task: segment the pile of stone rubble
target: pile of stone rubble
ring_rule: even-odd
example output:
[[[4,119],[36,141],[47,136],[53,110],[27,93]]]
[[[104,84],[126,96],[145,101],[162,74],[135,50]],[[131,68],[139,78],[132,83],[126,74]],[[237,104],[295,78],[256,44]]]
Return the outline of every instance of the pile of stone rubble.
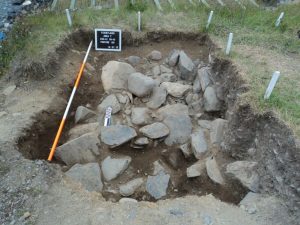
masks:
[[[78,106],[75,115],[75,126],[69,132],[69,140],[64,144],[58,147],[55,156],[67,165],[66,176],[76,182],[81,183],[82,187],[88,191],[107,192],[123,197],[148,195],[157,200],[168,196],[168,191],[177,191],[176,183],[173,179],[173,171],[183,171],[188,180],[203,176],[207,176],[221,187],[232,180],[237,180],[244,186],[253,192],[257,191],[259,181],[258,175],[255,171],[256,162],[239,161],[226,163],[224,171],[218,163],[215,156],[219,150],[228,121],[214,116],[221,115],[224,110],[225,91],[212,70],[210,64],[206,64],[198,60],[192,61],[184,51],[173,49],[165,59],[160,52],[155,50],[145,57],[131,56],[122,61],[109,61],[102,69],[101,81],[106,94],[99,102],[97,109],[92,109],[88,106]],[[161,150],[161,157],[153,162],[145,157],[144,164],[150,164],[151,169],[150,173],[141,173],[134,164],[134,157],[122,153],[122,148],[130,149],[139,155],[146,151]],[[102,126],[107,107],[112,107],[112,124],[108,126]],[[87,64],[87,72],[97,72],[91,64]],[[180,161],[185,161],[187,166],[183,168]],[[110,184],[114,182],[114,189]]]

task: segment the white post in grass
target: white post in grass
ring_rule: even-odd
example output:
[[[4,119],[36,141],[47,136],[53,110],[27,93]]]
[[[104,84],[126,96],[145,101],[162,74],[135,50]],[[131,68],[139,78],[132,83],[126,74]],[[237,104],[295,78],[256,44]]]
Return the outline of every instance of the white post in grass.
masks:
[[[213,12],[215,11],[210,11],[210,12],[207,23],[206,28],[207,30],[209,27],[213,16]]]
[[[270,96],[280,76],[280,72],[279,71],[275,71],[272,76],[271,81],[270,81],[265,93],[264,97],[265,101],[267,98],[268,100]]]
[[[95,0],[91,0],[91,7],[95,7],[96,3]]]
[[[57,1],[59,0],[53,0],[52,4],[51,5],[51,9],[49,10],[53,11],[55,8],[57,4]]]
[[[175,9],[175,6],[172,0],[168,0],[169,3],[172,9]]]
[[[138,30],[140,33],[141,29],[141,13],[142,12],[138,11]]]
[[[280,24],[284,16],[284,12],[281,12],[281,13],[277,20],[276,21],[275,25],[277,28]]]
[[[208,4],[206,0],[199,0],[199,4],[200,3],[202,2],[206,7],[210,8],[210,5]]]
[[[254,6],[259,7],[259,6],[256,2],[255,0],[249,0]]]
[[[72,21],[69,9],[64,10],[66,11],[66,14],[68,22],[70,27],[72,26]]]
[[[229,55],[231,49],[233,37],[233,33],[230,33],[228,39],[227,45],[225,53],[227,55]]]
[[[235,2],[239,4],[241,7],[241,8],[246,9],[246,8],[239,0],[235,0]]]
[[[134,0],[129,1],[131,2],[131,5],[134,5]]]
[[[76,0],[71,0],[70,6],[70,10],[74,10],[75,8]]]
[[[158,10],[162,11],[162,8],[160,4],[159,0],[154,0],[155,4],[158,9]]]
[[[118,10],[119,8],[119,1],[118,0],[114,0],[115,8],[116,9]]]
[[[217,0],[218,2],[221,6],[225,6],[225,3],[221,0]]]
[[[193,0],[189,0],[190,4],[194,6],[195,6],[195,2],[194,4]]]

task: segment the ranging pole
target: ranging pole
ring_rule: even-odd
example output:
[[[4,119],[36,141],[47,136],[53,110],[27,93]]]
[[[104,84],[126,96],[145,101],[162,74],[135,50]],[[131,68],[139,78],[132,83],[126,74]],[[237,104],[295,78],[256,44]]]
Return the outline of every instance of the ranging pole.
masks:
[[[78,88],[80,80],[82,76],[88,56],[92,46],[93,41],[91,41],[88,48],[87,52],[84,59],[82,63],[74,86],[70,97],[65,111],[62,119],[58,130],[53,143],[50,153],[48,157],[48,161],[52,161],[54,154],[64,126],[68,113],[77,88]]]

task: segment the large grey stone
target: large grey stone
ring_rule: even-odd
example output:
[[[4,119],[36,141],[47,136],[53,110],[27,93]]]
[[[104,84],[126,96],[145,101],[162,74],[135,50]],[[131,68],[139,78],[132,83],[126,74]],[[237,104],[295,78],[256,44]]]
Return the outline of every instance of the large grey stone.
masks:
[[[151,78],[144,75],[140,73],[131,73],[128,79],[128,90],[133,94],[139,97],[143,97],[148,95],[151,94],[152,90],[153,89],[155,85],[155,81]]]
[[[194,64],[192,60],[188,57],[184,51],[181,51],[179,57],[179,63],[178,63],[180,71],[180,75],[181,79],[191,81],[193,81],[195,77],[196,73],[196,69]]]
[[[81,124],[77,125],[69,130],[68,135],[68,140],[71,140],[79,137],[87,133],[93,132],[97,132],[98,129],[100,129],[99,123],[97,122],[93,123]]]
[[[205,154],[208,150],[208,146],[206,140],[203,130],[199,129],[198,130],[191,134],[191,145],[194,155],[197,159],[201,159]]]
[[[104,177],[107,182],[116,178],[124,172],[128,167],[131,161],[131,157],[127,156],[120,158],[112,158],[109,156],[103,160],[101,166],[102,172]]]
[[[114,94],[110,94],[112,95],[109,95],[99,104],[97,108],[99,112],[105,113],[105,112],[108,107],[112,107],[112,114],[114,114],[120,111],[121,110],[121,106],[117,98]]]
[[[165,88],[166,88],[167,91],[171,96],[180,98],[181,97],[190,90],[192,89],[190,85],[184,85],[179,83],[169,82],[164,82],[160,85]]]
[[[216,144],[218,145],[222,142],[223,138],[224,130],[226,126],[228,123],[228,121],[223,119],[217,118],[219,119],[215,119],[211,124],[211,128],[210,135],[211,142],[212,144]]]
[[[99,148],[100,142],[98,138],[96,133],[92,132],[93,133],[88,133],[83,135],[64,144],[58,147],[56,150],[55,156],[64,162],[69,166],[71,166],[77,163],[85,163],[94,162],[96,161],[96,157],[100,154]]]
[[[221,184],[221,185],[225,183],[218,166],[216,160],[213,158],[208,158],[206,161],[206,168],[207,174],[211,180],[215,182],[216,183]]]
[[[101,134],[101,141],[107,145],[108,145],[113,148],[121,145],[129,141],[135,137],[137,136],[136,131],[132,128],[128,126],[124,125],[111,125],[113,126],[103,127],[102,127],[100,132]]]
[[[167,116],[172,115],[184,115],[188,116],[189,114],[188,110],[188,106],[180,103],[176,103],[178,104],[168,105],[164,106],[158,109],[158,113],[164,118]]]
[[[187,177],[191,178],[193,177],[197,177],[203,175],[205,171],[205,167],[206,167],[204,162],[203,161],[199,161],[187,168],[186,173],[187,173]]]
[[[101,172],[98,163],[89,163],[87,164],[82,165],[80,164],[76,164],[72,167],[66,172],[66,176],[77,182],[81,183],[82,186],[88,191],[98,191],[98,192],[102,191],[103,187],[103,185],[101,179]]]
[[[221,103],[218,99],[216,95],[215,89],[212,87],[208,87],[205,89],[204,96],[204,107],[205,111],[210,112],[220,111],[221,109]]]
[[[254,192],[258,191],[259,181],[259,177],[255,169],[256,169],[257,165],[257,162],[243,161],[237,161],[227,165],[226,170],[226,174],[233,176],[234,178],[239,180],[245,187]]]
[[[127,84],[129,75],[135,72],[135,69],[129,64],[121,62],[113,61],[109,61],[102,69],[102,73],[101,78],[104,90],[107,92],[112,89],[127,89]]]
[[[165,88],[157,86],[156,85],[153,89],[152,94],[149,100],[146,105],[147,105],[148,108],[155,109],[159,108],[166,100],[167,94],[167,92]]]
[[[176,66],[178,62],[179,58],[180,51],[176,49],[174,49],[169,53],[168,60],[168,64],[173,67],[174,66]]]
[[[212,84],[210,72],[210,69],[207,67],[203,67],[198,70],[198,76],[201,86],[203,93],[209,85]]]
[[[83,106],[79,106],[76,111],[75,116],[75,123],[79,123],[84,121],[94,116],[96,116],[96,113],[89,109]]]
[[[160,51],[154,50],[147,56],[152,60],[157,61],[158,61],[162,59],[162,55]]]
[[[168,127],[165,124],[158,122],[153,123],[153,124],[142,127],[139,131],[144,135],[149,138],[154,139],[161,138],[167,136],[169,133],[170,132]]]
[[[149,194],[156,199],[159,199],[165,196],[166,194],[170,178],[170,175],[166,174],[162,171],[160,171],[157,175],[153,176],[148,176],[147,182],[146,185],[146,189]]]
[[[186,143],[189,139],[192,131],[192,124],[189,116],[185,115],[168,115],[163,121],[164,124],[166,124],[170,131],[170,132],[169,136],[165,139],[165,144],[169,146],[177,144],[182,144]]]
[[[142,178],[137,178],[135,179],[130,181],[125,184],[121,185],[119,189],[120,189],[120,193],[122,196],[126,196],[126,197],[134,194],[135,191],[144,183],[144,179]]]
[[[148,108],[144,107],[134,107],[136,108],[132,108],[131,119],[132,123],[136,125],[145,125],[151,122],[152,119],[150,115],[151,111]]]

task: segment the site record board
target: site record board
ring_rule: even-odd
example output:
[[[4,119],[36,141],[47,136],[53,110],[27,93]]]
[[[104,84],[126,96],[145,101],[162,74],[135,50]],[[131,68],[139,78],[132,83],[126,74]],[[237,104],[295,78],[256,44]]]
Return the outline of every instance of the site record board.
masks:
[[[105,51],[114,51],[118,52],[122,50],[121,49],[122,33],[120,29],[95,29],[95,48],[96,50]]]

